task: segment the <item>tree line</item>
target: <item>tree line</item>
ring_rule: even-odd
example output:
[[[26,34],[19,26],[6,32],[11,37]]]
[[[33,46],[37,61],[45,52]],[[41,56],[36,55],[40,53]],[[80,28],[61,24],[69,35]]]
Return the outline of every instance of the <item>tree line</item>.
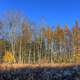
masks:
[[[45,25],[43,20],[39,26],[38,26],[34,23],[29,21],[26,17],[23,16],[18,13],[6,13],[6,14],[0,21],[0,58],[3,62],[14,63],[27,63],[32,64],[39,63],[37,64],[42,63],[73,63],[80,60],[80,28],[78,21],[78,20],[75,21],[75,25],[73,26],[71,30],[70,31],[67,23],[64,28],[63,30],[59,23],[58,25],[57,25],[55,30],[53,31],[50,26]],[[36,28],[40,27],[39,28],[39,29]]]

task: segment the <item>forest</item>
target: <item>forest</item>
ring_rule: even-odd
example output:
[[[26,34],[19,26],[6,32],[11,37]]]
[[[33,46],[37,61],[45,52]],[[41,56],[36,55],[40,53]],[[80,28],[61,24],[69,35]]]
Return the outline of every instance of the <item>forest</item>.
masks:
[[[46,25],[43,19],[41,20],[39,25],[38,25],[34,22],[28,21],[30,20],[26,17],[22,15],[18,12],[14,13],[10,12],[7,12],[0,20],[0,63],[15,63],[32,64],[36,64],[51,63],[49,64],[58,63],[79,63],[80,61],[80,26],[78,20],[79,19],[76,19],[74,25],[72,25],[72,29],[69,29],[69,28],[68,24],[65,24],[64,28],[59,24],[56,25],[54,30],[48,25]]]

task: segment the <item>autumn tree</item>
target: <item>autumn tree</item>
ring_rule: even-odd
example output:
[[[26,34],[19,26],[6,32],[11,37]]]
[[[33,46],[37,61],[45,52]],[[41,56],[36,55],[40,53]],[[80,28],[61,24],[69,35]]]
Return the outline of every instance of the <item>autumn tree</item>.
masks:
[[[15,58],[13,54],[9,51],[5,51],[5,55],[3,57],[3,61],[7,63],[14,63],[15,62]]]
[[[28,59],[30,64],[30,60],[31,50],[29,46],[31,45],[32,35],[32,34],[29,27],[29,23],[26,22],[28,21],[23,21],[22,26],[22,44],[23,48],[22,46],[23,51],[22,49],[23,53],[22,52],[24,61],[25,63],[27,59],[26,58],[26,57],[30,59]],[[27,55],[28,53],[28,57]]]
[[[75,56],[79,54],[80,53],[79,48],[80,50],[79,40],[80,42],[80,34],[79,27],[79,23],[77,19],[76,18],[75,25],[72,30],[73,32],[73,42],[74,40],[73,44],[74,42],[73,48],[74,46],[74,50]],[[75,58],[75,62],[77,59],[78,58]]]
[[[65,53],[68,55],[66,56],[70,59],[67,59],[68,62],[72,62],[74,60],[71,59],[73,48],[73,38],[72,40],[73,36],[72,38],[72,32],[69,30],[68,25],[65,25],[65,30],[64,28],[65,36],[64,40],[65,48]]]
[[[48,43],[46,41],[46,30],[44,26],[40,29],[40,52],[41,56],[40,54],[41,59],[46,58],[46,45],[44,44]]]
[[[47,47],[48,55],[50,55],[49,59],[50,57],[49,61],[52,62],[52,55],[51,51],[52,49],[52,45],[51,47],[53,37],[53,33],[50,27],[49,26],[46,32],[47,42]]]
[[[11,46],[9,50],[11,50],[12,53],[15,57],[16,55],[16,42],[18,34],[18,33],[17,29],[18,31],[20,27],[20,23],[21,17],[18,12],[15,12],[15,14],[12,12],[7,12],[5,15],[4,21],[5,25],[4,23],[5,32],[4,33],[6,37],[6,40],[10,43],[10,47]]]
[[[9,31],[7,34],[7,39],[10,41],[12,49],[13,54],[15,54],[15,50],[14,45],[15,47],[15,40],[16,42],[15,37],[15,30],[16,32],[15,28],[16,30],[15,21],[14,17],[16,17],[11,13],[10,13],[7,15],[7,19],[8,23],[7,21],[8,27],[6,28],[10,30]]]

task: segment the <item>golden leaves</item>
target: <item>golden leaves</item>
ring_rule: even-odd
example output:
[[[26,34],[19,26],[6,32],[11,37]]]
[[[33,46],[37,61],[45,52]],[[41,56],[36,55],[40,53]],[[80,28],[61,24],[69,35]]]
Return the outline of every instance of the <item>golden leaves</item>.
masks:
[[[15,58],[13,54],[11,54],[13,53],[9,51],[5,51],[5,55],[3,57],[3,61],[6,62],[10,63],[15,62]]]
[[[73,33],[77,33],[78,31],[79,30],[75,27],[73,27],[72,30]]]

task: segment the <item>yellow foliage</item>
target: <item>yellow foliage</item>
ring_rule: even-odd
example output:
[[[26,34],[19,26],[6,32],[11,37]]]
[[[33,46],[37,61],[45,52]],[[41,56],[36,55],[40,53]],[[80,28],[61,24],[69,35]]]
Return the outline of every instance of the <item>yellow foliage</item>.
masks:
[[[11,63],[15,62],[15,58],[13,54],[11,53],[13,52],[7,51],[6,51],[4,56],[3,57],[3,61],[6,62]]]
[[[77,33],[78,31],[79,30],[75,27],[72,28],[73,33]]]
[[[76,56],[76,62],[80,62],[80,53],[76,53],[75,58]]]

